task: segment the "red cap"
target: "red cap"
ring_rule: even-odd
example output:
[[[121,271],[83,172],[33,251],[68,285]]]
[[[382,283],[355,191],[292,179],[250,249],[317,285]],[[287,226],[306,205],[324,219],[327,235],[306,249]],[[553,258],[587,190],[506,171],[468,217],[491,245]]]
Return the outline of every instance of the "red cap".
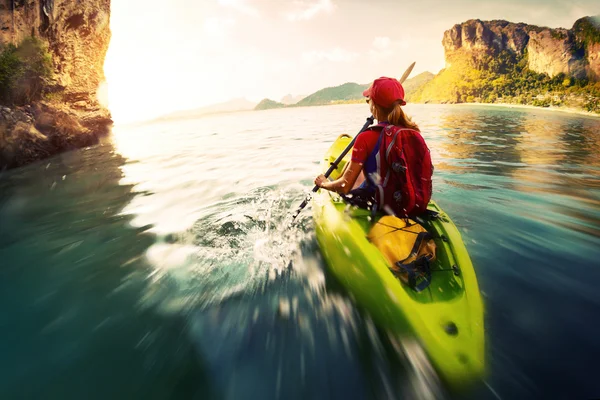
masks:
[[[386,108],[391,108],[396,101],[399,101],[400,105],[406,105],[404,98],[405,93],[403,88],[399,81],[393,78],[382,77],[375,80],[369,88],[363,92],[363,96],[368,97],[375,103],[380,106]]]

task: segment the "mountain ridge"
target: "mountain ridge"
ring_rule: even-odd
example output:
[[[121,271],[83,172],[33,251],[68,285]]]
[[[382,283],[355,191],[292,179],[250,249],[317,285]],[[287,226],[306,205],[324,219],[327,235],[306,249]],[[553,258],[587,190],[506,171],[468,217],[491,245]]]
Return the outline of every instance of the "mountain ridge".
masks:
[[[240,96],[240,98],[236,98],[226,101],[206,106],[185,110],[176,111],[156,118],[156,120],[184,119],[189,118],[193,118],[206,115],[242,111],[248,111],[253,109],[258,104]]]
[[[354,103],[364,102],[363,91],[369,87],[371,83],[365,84],[360,84],[352,82],[348,82],[340,85],[323,88],[307,96],[296,104],[287,105],[267,98],[262,100],[255,108],[255,110],[264,110],[268,109],[313,106]],[[403,84],[407,98],[416,90],[435,76],[430,72],[424,72],[414,77],[409,79]]]

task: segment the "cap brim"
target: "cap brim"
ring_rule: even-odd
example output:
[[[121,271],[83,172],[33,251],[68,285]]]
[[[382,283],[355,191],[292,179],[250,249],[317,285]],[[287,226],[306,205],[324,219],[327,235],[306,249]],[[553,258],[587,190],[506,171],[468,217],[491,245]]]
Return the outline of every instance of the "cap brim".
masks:
[[[371,97],[372,87],[371,85],[369,88],[364,91],[362,92],[364,93],[362,93],[364,97]]]

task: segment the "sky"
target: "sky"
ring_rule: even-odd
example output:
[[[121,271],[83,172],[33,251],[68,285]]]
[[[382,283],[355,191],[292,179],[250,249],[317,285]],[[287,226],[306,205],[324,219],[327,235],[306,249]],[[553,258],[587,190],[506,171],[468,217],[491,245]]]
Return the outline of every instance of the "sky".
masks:
[[[107,83],[100,92],[102,100],[108,103],[115,122],[120,123],[149,119],[175,111],[192,109],[243,97],[256,102],[264,98],[279,100],[286,95],[307,95],[325,87],[340,85],[346,82],[368,83],[380,76],[400,76],[409,64],[417,61],[412,76],[424,71],[436,73],[444,67],[443,33],[454,25],[475,18],[485,20],[498,19],[544,26],[570,28],[579,17],[600,14],[600,0],[495,0],[419,1],[392,0],[116,0],[111,3],[111,22],[112,38],[105,64]]]

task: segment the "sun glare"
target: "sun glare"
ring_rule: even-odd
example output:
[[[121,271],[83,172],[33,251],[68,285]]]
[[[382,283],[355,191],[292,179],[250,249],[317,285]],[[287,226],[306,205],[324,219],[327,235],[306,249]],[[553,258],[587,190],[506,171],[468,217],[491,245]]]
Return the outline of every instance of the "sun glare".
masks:
[[[178,25],[179,16],[169,14],[168,7],[156,7],[167,11],[159,13],[152,11],[152,5],[139,5],[135,0],[131,2],[113,2],[111,17],[112,38],[104,65],[107,82],[106,95],[108,105],[116,124],[146,120],[178,110],[206,105],[216,101],[224,100],[213,94],[218,89],[222,92],[232,92],[221,82],[215,82],[214,75],[219,72],[217,66],[204,62],[200,48],[202,39],[189,32],[186,25]]]
[[[431,38],[415,34],[399,36],[383,29],[372,35],[365,35],[350,28],[351,24],[327,1],[318,2],[322,7],[312,8],[307,5],[280,3],[272,7],[253,8],[247,3],[234,0],[215,2],[188,2],[176,1],[169,7],[161,0],[129,0],[111,3],[111,22],[112,39],[105,62],[107,87],[99,90],[99,100],[108,104],[116,124],[148,120],[176,111],[193,109],[243,97],[256,102],[266,97],[278,101],[287,95],[308,95],[325,87],[341,85],[347,82],[366,83],[381,75],[396,76],[412,61],[417,61],[416,74],[444,61],[438,33]],[[324,30],[325,22],[338,28]],[[353,17],[358,22],[361,17],[357,12]],[[422,51],[435,46],[435,51]],[[289,17],[291,12],[296,12],[294,19]]]

